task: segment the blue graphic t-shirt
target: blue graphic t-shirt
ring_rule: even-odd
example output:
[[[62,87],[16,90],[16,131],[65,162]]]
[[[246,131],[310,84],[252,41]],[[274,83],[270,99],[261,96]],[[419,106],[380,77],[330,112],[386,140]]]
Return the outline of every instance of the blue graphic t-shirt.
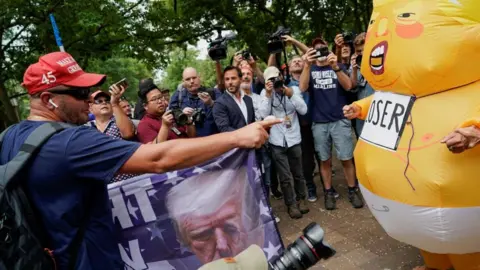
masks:
[[[51,243],[56,261],[57,269],[61,270],[68,269],[70,255],[68,249],[84,219],[88,220],[82,244],[79,250],[75,269],[125,269],[118,247],[112,217],[111,205],[107,190],[107,183],[113,178],[115,174],[140,146],[138,143],[115,139],[87,126],[81,126],[64,130],[52,136],[41,148],[25,170],[25,185],[33,205],[37,210]],[[0,164],[4,164],[13,159],[28,136],[39,126],[46,122],[24,121],[9,130],[4,138],[0,153]]]
[[[312,65],[309,88],[310,97],[312,100],[312,121],[318,123],[324,123],[333,122],[344,119],[343,112],[343,106],[347,105],[346,96],[346,92],[340,84],[337,75],[330,66],[325,66],[321,67],[316,65]],[[345,68],[341,63],[340,68],[346,73]]]

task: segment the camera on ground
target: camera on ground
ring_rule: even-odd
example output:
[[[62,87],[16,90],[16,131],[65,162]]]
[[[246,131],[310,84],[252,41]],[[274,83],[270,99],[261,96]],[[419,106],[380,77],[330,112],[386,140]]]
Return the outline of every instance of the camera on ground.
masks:
[[[290,35],[291,33],[290,29],[289,28],[285,28],[282,26],[277,27],[277,31],[269,36],[267,45],[267,49],[269,53],[269,54],[273,54],[280,53],[283,51],[284,47],[284,42],[281,37],[285,35]]]
[[[324,240],[324,231],[317,223],[311,222],[303,231],[303,235],[301,236],[286,248],[283,254],[273,262],[269,264],[269,270],[304,270],[309,268],[322,259],[326,260],[335,255],[336,251],[327,244]]]

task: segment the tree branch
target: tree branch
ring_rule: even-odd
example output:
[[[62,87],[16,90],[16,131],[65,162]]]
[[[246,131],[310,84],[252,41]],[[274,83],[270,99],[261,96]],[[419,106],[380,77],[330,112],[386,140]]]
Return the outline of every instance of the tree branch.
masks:
[[[24,26],[10,41],[4,46],[0,49],[0,51],[4,51],[9,48],[12,43],[23,33],[30,24],[28,24]]]

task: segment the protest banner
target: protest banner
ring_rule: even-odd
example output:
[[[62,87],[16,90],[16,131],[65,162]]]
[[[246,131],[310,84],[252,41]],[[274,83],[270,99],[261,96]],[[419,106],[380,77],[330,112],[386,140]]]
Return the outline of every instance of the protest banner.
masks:
[[[110,184],[108,190],[112,205],[113,219],[119,234],[118,245],[123,260],[127,269],[145,269],[186,270],[197,269],[204,264],[225,257],[235,256],[253,244],[262,247],[268,260],[276,259],[284,248],[262,185],[261,174],[255,159],[255,151],[236,149],[220,157],[196,167],[160,174],[143,175],[120,182]]]

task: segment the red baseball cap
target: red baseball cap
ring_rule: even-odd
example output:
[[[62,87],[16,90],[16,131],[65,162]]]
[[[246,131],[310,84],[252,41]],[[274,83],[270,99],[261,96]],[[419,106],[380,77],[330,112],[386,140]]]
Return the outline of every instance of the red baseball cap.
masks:
[[[323,38],[319,37],[315,38],[312,42],[312,47],[315,47],[316,44],[320,44],[329,46],[328,45],[328,44]]]
[[[91,94],[91,100],[95,100],[97,97],[102,96],[109,98],[110,98],[110,94],[106,92],[103,92],[102,90],[99,90],[95,91],[95,92]]]
[[[79,87],[86,88],[100,85],[106,80],[106,75],[97,74],[84,72],[73,57],[69,54],[65,52],[54,52],[40,57],[38,62],[29,66],[24,75],[22,86],[26,88],[29,94],[31,95],[62,85],[72,87]]]

